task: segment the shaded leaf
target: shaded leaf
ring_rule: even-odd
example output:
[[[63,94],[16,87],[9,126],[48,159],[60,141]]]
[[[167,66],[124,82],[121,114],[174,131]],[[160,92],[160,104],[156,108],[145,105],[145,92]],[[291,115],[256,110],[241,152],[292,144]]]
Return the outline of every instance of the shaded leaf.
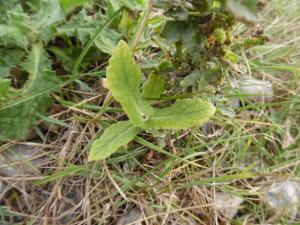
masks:
[[[144,85],[142,93],[142,97],[145,98],[154,99],[159,98],[165,89],[165,80],[161,75],[155,74],[150,74],[147,80]]]
[[[60,36],[76,37],[80,41],[82,45],[86,44],[94,34],[97,28],[105,23],[105,21],[109,18],[99,12],[92,14],[94,15],[89,14],[87,10],[83,9],[75,16],[71,17],[69,21],[57,28],[57,34]],[[95,46],[101,51],[108,54],[112,54],[112,50],[116,47],[117,44],[121,39],[123,35],[122,32],[112,26],[112,27],[104,29],[97,37],[94,42]]]
[[[161,36],[171,43],[175,43],[181,41],[187,41],[187,42],[192,39],[193,31],[193,30],[189,23],[184,21],[178,21],[174,20],[176,21],[167,21],[165,24],[161,33]]]
[[[1,88],[0,105],[0,140],[17,138],[21,138],[25,136],[29,127],[35,122],[35,113],[44,111],[49,107],[52,102],[50,97],[43,91],[57,85],[58,81],[54,72],[51,71],[51,67],[45,51],[41,44],[35,44],[32,49],[31,52],[23,66],[24,69],[29,73],[29,77],[23,88],[17,90],[9,86],[8,85],[8,81],[3,80],[0,83]],[[7,106],[25,96],[29,96],[32,95],[36,95],[36,97],[27,100],[15,105],[8,107]]]
[[[199,70],[194,70],[192,73],[184,77],[182,81],[180,81],[180,84],[181,86],[187,88],[185,87],[191,86],[195,84],[195,82],[201,78],[201,74],[200,74]]]
[[[56,34],[56,29],[57,25],[65,20],[65,16],[61,7],[60,4],[59,0],[45,0],[47,1],[43,1],[43,3],[37,13],[33,15],[31,25],[34,29],[33,29],[37,34],[38,39],[44,41],[50,41]]]
[[[6,78],[10,76],[10,72],[12,68],[13,68],[20,63],[25,54],[25,52],[20,50],[14,49],[1,49],[0,54],[0,78]]]
[[[45,0],[40,4],[40,8],[36,12],[31,14],[25,13],[21,5],[19,4],[12,10],[7,12],[5,20],[0,26],[0,41],[7,45],[15,45],[19,46],[23,48],[28,48],[30,43],[32,43],[38,40],[41,41],[47,41],[51,40],[56,33],[56,25],[64,20],[65,18],[59,3],[59,0]]]
[[[0,79],[0,108],[7,100],[12,99],[13,99],[21,94],[21,91],[13,88],[11,86],[11,81],[8,79]]]
[[[97,16],[88,15],[85,10],[81,10],[75,17],[71,17],[69,21],[67,21],[64,25],[57,28],[57,32],[59,36],[65,35],[69,37],[73,36],[78,38],[82,44],[85,44],[89,39],[91,35],[95,30],[96,26],[97,28],[97,23],[102,23],[103,21]]]
[[[148,121],[146,121],[146,128],[151,129],[185,129],[190,128],[197,125],[201,125],[214,115],[215,107],[211,103],[203,101],[199,99],[185,99],[181,100],[177,100],[174,104],[169,107],[155,110],[153,116],[150,117]]]
[[[97,38],[94,43],[101,51],[108,54],[112,54],[113,49],[115,48],[117,44],[120,40],[122,36],[123,35],[114,30],[110,29],[105,29]]]
[[[133,140],[136,135],[143,129],[136,127],[135,127],[128,121],[123,121],[116,123],[105,129],[105,130],[102,136],[98,139],[93,142],[92,145],[89,155],[89,161],[100,160],[104,159],[108,157],[116,151],[117,151],[119,147],[126,145],[129,141]]]
[[[30,30],[30,19],[26,13],[24,13],[22,7],[18,5],[11,11],[7,12],[4,23],[0,24],[0,40],[3,44],[8,45],[16,45],[25,48],[29,45],[29,41],[27,36],[26,34],[31,31]]]
[[[19,2],[19,0],[8,0],[10,1],[4,0],[0,0],[0,6],[1,4],[0,11],[0,15],[3,15],[8,11],[9,11],[15,8],[16,6]],[[2,16],[0,16],[0,21],[2,22],[3,19]]]
[[[137,65],[130,50],[128,46],[124,41],[120,41],[116,48],[115,48],[109,61],[109,65],[107,69],[107,79],[108,85],[111,91],[113,96],[116,100],[120,102],[124,110],[128,116],[130,121],[136,126],[142,127],[145,120],[151,116],[153,110],[150,105],[146,102],[142,100],[140,92],[141,77],[141,73],[140,69]]]
[[[137,22],[137,21],[133,13],[132,13],[128,10],[124,9],[122,13],[122,17],[119,26],[120,30],[125,34],[128,35],[134,31],[135,26]]]

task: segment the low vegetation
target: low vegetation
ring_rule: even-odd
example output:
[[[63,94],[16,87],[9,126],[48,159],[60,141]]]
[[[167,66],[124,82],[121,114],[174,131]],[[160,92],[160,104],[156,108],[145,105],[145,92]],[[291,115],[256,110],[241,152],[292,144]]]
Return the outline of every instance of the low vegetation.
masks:
[[[0,216],[0,224],[211,224],[295,224],[299,221],[300,187],[299,181],[300,111],[299,103],[300,77],[299,63],[300,5],[298,0],[205,0],[201,1],[135,0],[27,0],[0,0]]]

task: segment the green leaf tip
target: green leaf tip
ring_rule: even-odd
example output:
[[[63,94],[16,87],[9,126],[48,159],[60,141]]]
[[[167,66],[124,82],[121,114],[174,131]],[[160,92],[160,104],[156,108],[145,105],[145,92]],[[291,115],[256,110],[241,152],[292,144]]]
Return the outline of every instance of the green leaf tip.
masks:
[[[119,147],[126,145],[129,142],[134,139],[134,138],[138,133],[142,131],[142,129],[137,127],[135,127],[128,121],[122,121],[114,124],[107,128],[106,128],[104,132],[100,138],[95,140],[92,144],[90,152],[88,157],[88,161],[102,160],[108,157],[112,154],[117,151]]]
[[[89,2],[89,0],[60,0],[60,4],[65,13],[65,14],[69,14],[71,12],[77,7]]]
[[[141,80],[142,74],[140,69],[136,63],[132,53],[127,43],[121,40],[113,51],[112,56],[109,61],[109,65],[107,68],[107,81],[113,97],[120,103],[123,109],[128,116],[131,123],[135,126],[143,127],[144,122],[152,115],[153,110],[149,104],[143,100],[141,96],[140,91]]]
[[[215,107],[211,103],[197,99],[178,99],[174,104],[169,107],[164,108],[155,110],[153,116],[149,118],[146,122],[146,128],[150,129],[186,129],[190,128],[194,126],[201,125],[214,115],[215,111]]]
[[[160,98],[161,94],[164,92],[165,88],[165,82],[166,84],[164,77],[158,74],[150,74],[143,87],[142,96],[143,98],[150,99]]]

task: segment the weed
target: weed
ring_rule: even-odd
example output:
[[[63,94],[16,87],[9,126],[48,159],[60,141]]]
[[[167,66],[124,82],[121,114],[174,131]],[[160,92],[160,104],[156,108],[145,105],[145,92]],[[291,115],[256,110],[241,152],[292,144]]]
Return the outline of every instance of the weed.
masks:
[[[0,156],[0,221],[6,224],[117,224],[124,220],[129,223],[162,224],[286,224],[300,220],[294,205],[292,215],[286,210],[270,207],[266,199],[283,204],[287,201],[273,201],[274,187],[277,195],[285,184],[293,184],[293,190],[297,190],[297,183],[300,172],[299,167],[300,120],[299,113],[299,0],[248,1],[222,0],[185,1],[181,0],[167,1],[124,0],[120,1],[50,0],[36,1],[0,0],[0,133],[1,137]],[[248,80],[259,80],[273,90],[272,96],[254,96],[239,88],[241,78],[246,75]],[[135,219],[129,222],[127,216],[135,213]],[[31,155],[24,154],[34,147]],[[227,210],[222,209],[223,200]],[[93,162],[88,161],[106,159]]]

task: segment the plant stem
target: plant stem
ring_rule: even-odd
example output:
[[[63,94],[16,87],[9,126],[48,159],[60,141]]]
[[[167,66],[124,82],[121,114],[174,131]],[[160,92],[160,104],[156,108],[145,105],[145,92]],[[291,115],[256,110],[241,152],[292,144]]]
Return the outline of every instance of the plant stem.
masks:
[[[135,33],[133,40],[130,45],[133,52],[137,46],[143,32],[146,26],[146,24],[148,20],[150,13],[153,7],[153,3],[152,0],[149,0],[148,5],[148,7],[146,11],[143,16],[142,20],[139,25],[137,29],[138,29]]]

